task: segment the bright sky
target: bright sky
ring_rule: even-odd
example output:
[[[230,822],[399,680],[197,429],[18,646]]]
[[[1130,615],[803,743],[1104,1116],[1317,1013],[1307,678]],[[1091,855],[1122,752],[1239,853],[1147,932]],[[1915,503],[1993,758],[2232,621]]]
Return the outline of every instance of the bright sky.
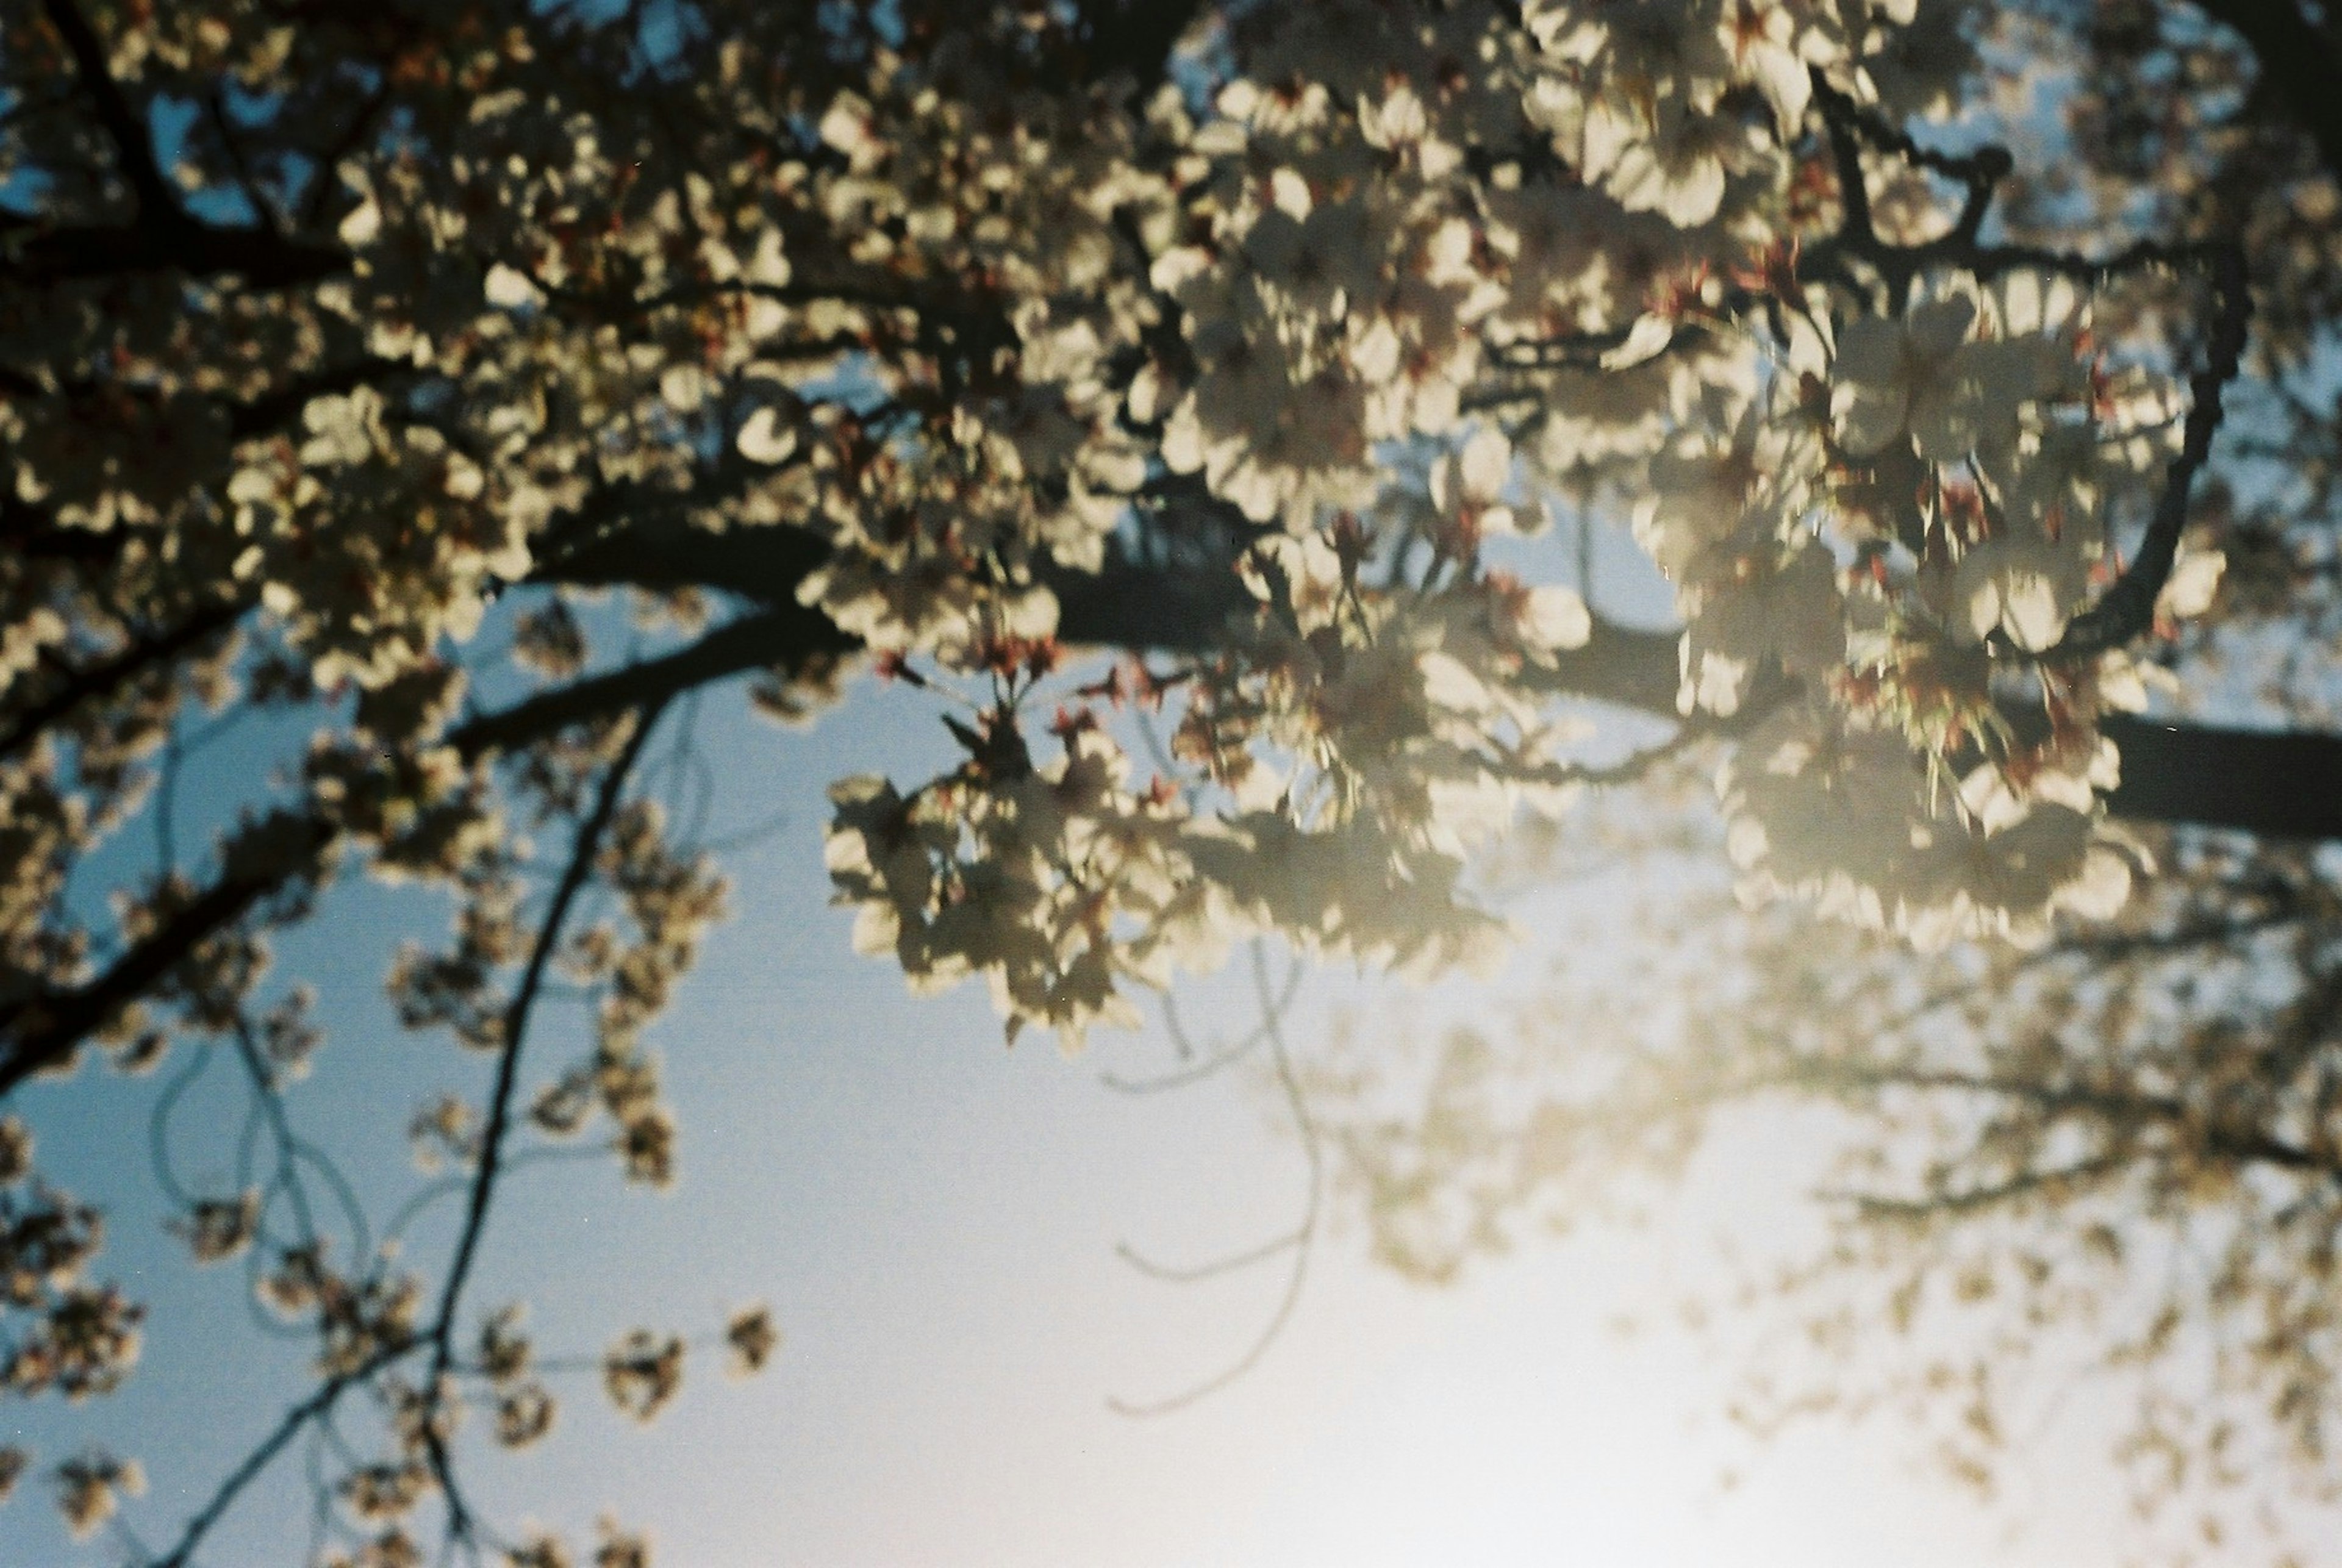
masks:
[[[1284,1279],[1278,1266],[1186,1287],[1144,1278],[1115,1254],[1123,1240],[1169,1263],[1222,1256],[1287,1230],[1303,1195],[1303,1163],[1268,1094],[1235,1074],[1180,1094],[1132,1099],[1098,1083],[1104,1066],[1142,1074],[1171,1061],[1159,1030],[1068,1063],[1040,1038],[1006,1052],[981,989],[913,999],[890,964],[852,955],[843,913],[826,909],[818,837],[826,784],[853,767],[920,778],[946,761],[946,738],[884,701],[856,701],[805,735],[747,722],[726,699],[702,728],[722,784],[713,832],[787,812],[781,833],[732,859],[736,910],[656,1035],[684,1130],[681,1182],[665,1197],[624,1191],[600,1168],[553,1167],[520,1176],[502,1199],[475,1303],[531,1296],[545,1353],[596,1351],[636,1322],[701,1331],[747,1301],[768,1300],[788,1338],[765,1379],[733,1385],[703,1361],[656,1429],[632,1429],[580,1382],[549,1442],[516,1460],[484,1455],[476,1474],[504,1519],[537,1518],[583,1535],[598,1510],[653,1526],[666,1568],[1276,1565],[1586,1564],[1600,1568],[1963,1568],[1982,1563],[2087,1568],[2117,1562],[2120,1494],[2086,1437],[2067,1468],[2028,1467],[2023,1493],[1988,1512],[1920,1471],[1897,1430],[1824,1427],[1757,1449],[1720,1419],[1736,1368],[1674,1328],[1622,1340],[1610,1323],[1702,1280],[1716,1232],[1749,1249],[1797,1233],[1797,1172],[1757,1134],[1716,1152],[1681,1212],[1648,1232],[1599,1231],[1478,1270],[1445,1292],[1408,1286],[1369,1263],[1355,1232],[1321,1243],[1298,1313],[1252,1375],[1182,1413],[1137,1422],[1106,1405],[1175,1393],[1228,1365],[1267,1319]],[[155,1486],[126,1516],[148,1541],[165,1540],[295,1389],[299,1344],[260,1348],[233,1272],[189,1275],[145,1193],[145,1113],[159,1085],[88,1075],[29,1101],[53,1180],[117,1204],[106,1267],[155,1303],[145,1366],[125,1394],[64,1415],[41,1407],[20,1433],[54,1462],[70,1438],[143,1455]],[[285,971],[319,983],[337,1034],[294,1105],[372,1192],[399,1191],[404,1120],[416,1098],[483,1065],[387,1024],[381,966],[415,908],[363,885],[286,948]],[[292,1562],[307,1531],[282,1488],[217,1536],[215,1564]],[[38,1487],[0,1513],[0,1563],[65,1562],[65,1542]],[[199,1099],[181,1125],[229,1149]],[[569,1051],[557,1031],[532,1048],[547,1074]],[[189,1163],[224,1176],[218,1152]]]

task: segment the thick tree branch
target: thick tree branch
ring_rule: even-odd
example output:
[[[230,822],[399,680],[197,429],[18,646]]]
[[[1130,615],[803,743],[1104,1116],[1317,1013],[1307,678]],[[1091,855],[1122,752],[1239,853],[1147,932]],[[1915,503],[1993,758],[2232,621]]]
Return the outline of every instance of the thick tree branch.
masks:
[[[562,563],[552,574],[559,581],[595,584],[629,583],[665,591],[688,586],[716,589],[779,606],[726,627],[678,654],[553,693],[466,728],[485,744],[499,744],[510,726],[527,730],[612,711],[655,689],[673,689],[815,653],[849,653],[856,645],[824,619],[794,604],[796,584],[820,555],[812,536],[786,527],[709,531],[679,526],[612,535]],[[2123,752],[2124,783],[2108,802],[2114,814],[2135,821],[2193,824],[2279,837],[2342,838],[2342,735],[2266,733],[2115,716],[2103,725]],[[1067,644],[1144,651],[1200,652],[1221,644],[1229,616],[1249,614],[1254,604],[1229,572],[1120,562],[1096,574],[1063,573],[1047,577],[1061,602],[1060,635]],[[1678,717],[1678,633],[1598,623],[1586,646],[1561,652],[1553,669],[1526,674],[1546,694],[1596,700],[1671,719]]]
[[[333,844],[335,833],[321,818],[302,820],[293,853],[265,871],[229,871],[130,948],[99,975],[77,988],[38,994],[0,1005],[0,1099],[5,1099],[33,1074],[67,1064],[82,1043],[111,1022],[125,1006],[153,993],[182,964],[266,899],[312,872]]]
[[[724,664],[726,674],[776,661],[768,650],[845,653],[857,646],[822,618],[796,605],[796,586],[827,554],[816,536],[787,524],[710,530],[682,524],[664,524],[611,533],[546,564],[540,580],[586,586],[629,585],[666,592],[689,587],[717,590],[775,607],[767,615],[748,617],[674,658],[692,663],[645,679],[680,678],[689,666]],[[1202,653],[1223,645],[1230,617],[1249,617],[1256,604],[1227,565],[1163,566],[1122,558],[1092,574],[1049,567],[1037,574],[1059,600],[1059,638],[1069,644],[1144,651]],[[1529,674],[1548,692],[1602,700],[1674,717],[1677,684],[1677,634],[1602,624],[1586,647],[1562,652],[1554,669]],[[535,700],[568,704],[595,700],[580,688]],[[826,642],[815,632],[816,624],[829,630]]]
[[[96,277],[173,272],[199,279],[235,275],[255,289],[275,289],[322,281],[348,272],[352,257],[339,246],[275,235],[258,228],[222,228],[190,219],[178,225],[78,225],[50,228],[25,240],[17,247],[17,263],[7,271],[22,281],[36,286]]]
[[[0,548],[22,561],[104,562],[113,560],[120,554],[124,534],[119,530],[103,534],[88,529],[64,526],[46,510],[25,502],[11,489],[0,493]]]
[[[318,397],[344,394],[381,380],[417,374],[412,366],[399,362],[368,355],[295,377],[247,402],[230,405],[226,411],[230,441],[240,441],[274,433],[296,418],[310,401]]]
[[[2104,727],[2122,750],[2125,784],[2108,800],[2113,814],[2134,821],[2198,824],[2277,837],[2342,840],[2342,735],[2260,733],[2116,717]],[[510,750],[576,724],[635,709],[741,673],[851,654],[858,644],[816,612],[786,602],[726,624],[678,652],[578,681],[461,725],[446,738],[468,758]],[[162,982],[175,966],[314,864],[314,860],[258,877],[225,876],[87,984],[0,1007],[0,1099],[34,1074],[66,1062],[80,1043]],[[1060,627],[1069,643],[1142,650],[1199,650],[1216,645],[1231,609],[1250,605],[1208,574],[1123,564],[1086,581],[1066,602]],[[1540,683],[1549,694],[1602,701],[1676,719],[1676,634],[1601,624],[1584,647],[1565,652]],[[794,579],[764,576],[743,583],[727,574],[759,557],[760,542],[720,545],[723,534],[705,535],[710,545],[651,586],[699,585],[793,600]],[[305,853],[322,857],[335,840],[323,822],[312,824]]]
[[[1118,72],[1128,72],[1144,95],[1163,79],[1170,56],[1180,37],[1205,9],[1206,0],[1087,0],[1079,8],[1089,30],[1089,67],[1094,79],[1103,79]]]
[[[222,228],[197,220],[184,209],[155,155],[150,129],[109,72],[104,42],[73,0],[45,0],[45,11],[71,55],[135,202],[135,218],[128,225],[69,226],[40,229],[19,243],[13,272],[35,285],[87,277],[175,270],[198,278],[237,274],[254,287],[269,288],[315,281],[347,271],[350,257],[338,247],[286,237],[262,228]]]
[[[736,619],[681,650],[550,690],[499,712],[475,719],[451,732],[448,738],[467,758],[515,748],[572,724],[664,701],[686,691],[746,671],[782,665],[802,667],[818,658],[849,654],[860,645],[818,613],[792,604]]]
[[[246,606],[231,602],[195,612],[174,626],[132,642],[115,654],[91,665],[69,671],[51,692],[0,724],[0,762],[12,757],[85,702],[108,696],[139,675],[175,659],[233,626]]]
[[[2199,11],[2235,30],[2254,52],[2263,78],[2314,145],[2330,177],[2342,182],[2342,61],[2327,37],[2293,0],[2195,0]]]
[[[2342,736],[2317,733],[2260,732],[2112,715],[2102,721],[2102,729],[2121,749],[2122,784],[2107,801],[2113,814],[2131,820],[2208,825],[2270,837],[2322,840],[2342,838]]]
[[[185,217],[156,159],[148,128],[111,75],[105,45],[74,0],[45,0],[44,10],[66,47],[109,141],[113,144],[119,170],[131,190],[142,223],[165,227]]]
[[[265,870],[226,872],[92,979],[78,986],[0,1004],[0,1100],[39,1072],[66,1064],[82,1043],[104,1028],[129,1004],[153,994],[176,968],[269,898],[315,874],[337,841],[338,832],[320,815],[299,818],[293,844]],[[793,606],[734,623],[679,653],[575,683],[458,727],[446,737],[467,759],[508,751],[578,723],[653,704],[691,688],[752,669],[800,663],[851,648],[852,644],[817,614]]]

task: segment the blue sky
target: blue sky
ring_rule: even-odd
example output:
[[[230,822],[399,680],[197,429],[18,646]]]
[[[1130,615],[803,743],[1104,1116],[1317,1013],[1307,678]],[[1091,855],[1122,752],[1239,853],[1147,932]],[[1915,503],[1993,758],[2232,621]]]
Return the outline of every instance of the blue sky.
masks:
[[[1611,1320],[1706,1278],[1714,1233],[1760,1247],[1803,1235],[1797,1129],[1745,1129],[1677,1211],[1645,1233],[1602,1230],[1476,1271],[1453,1291],[1416,1289],[1372,1266],[1355,1231],[1324,1240],[1297,1315],[1255,1373],[1196,1407],[1148,1422],[1112,1413],[1106,1401],[1176,1393],[1238,1355],[1272,1310],[1283,1276],[1275,1265],[1201,1286],[1146,1280],[1115,1254],[1120,1240],[1172,1263],[1223,1255],[1288,1229],[1306,1192],[1301,1155],[1261,1084],[1233,1074],[1181,1094],[1133,1099],[1100,1085],[1102,1069],[1141,1074],[1172,1060],[1161,1031],[1102,1040],[1071,1063],[1041,1038],[1007,1051],[980,987],[914,999],[890,964],[854,956],[819,867],[825,787],[838,773],[875,767],[908,783],[945,764],[949,741],[900,694],[866,689],[806,734],[748,719],[736,694],[712,701],[700,730],[721,782],[712,834],[785,813],[778,833],[729,859],[736,912],[654,1035],[684,1130],[679,1183],[663,1196],[626,1190],[599,1166],[524,1173],[501,1199],[473,1303],[530,1297],[543,1350],[594,1352],[635,1323],[700,1330],[747,1301],[770,1302],[787,1341],[764,1380],[731,1384],[703,1357],[657,1427],[636,1430],[578,1383],[550,1441],[517,1459],[482,1453],[475,1473],[499,1516],[586,1529],[600,1510],[652,1527],[668,1568],[880,1565],[1586,1563],[1622,1568],[2112,1563],[2119,1496],[2087,1439],[2070,1445],[2072,1481],[1988,1513],[1915,1471],[1891,1430],[1822,1429],[1756,1450],[1718,1419],[1736,1369],[1707,1341],[1670,1329],[1621,1340]],[[258,1342],[234,1269],[189,1272],[145,1180],[145,1109],[161,1083],[89,1073],[27,1097],[51,1178],[115,1207],[106,1272],[154,1303],[144,1365],[124,1394],[78,1409],[7,1407],[48,1459],[85,1439],[144,1457],[154,1486],[125,1516],[149,1541],[163,1540],[299,1384],[301,1345]],[[334,1035],[293,1104],[371,1194],[405,1191],[405,1118],[425,1092],[476,1080],[484,1063],[390,1024],[380,984],[391,947],[438,920],[414,897],[355,883],[284,948],[282,974],[317,984]],[[217,1537],[215,1564],[295,1561],[305,1536],[293,1469]],[[0,1514],[0,1563],[65,1562],[65,1540],[37,1482]],[[1318,975],[1293,1024],[1301,1050],[1339,1003],[1388,1012],[1400,994]],[[1244,1016],[1240,972],[1182,994],[1203,1034]],[[1408,1004],[1448,1014],[1487,1006],[1547,957],[1532,945],[1494,993],[1448,986]],[[182,1120],[194,1173],[222,1164],[217,1114],[194,1100]],[[1560,893],[1535,924],[1563,930],[1616,890]],[[547,1074],[566,1055],[557,1028],[531,1047]],[[412,1244],[445,1247],[445,1229],[423,1226]]]

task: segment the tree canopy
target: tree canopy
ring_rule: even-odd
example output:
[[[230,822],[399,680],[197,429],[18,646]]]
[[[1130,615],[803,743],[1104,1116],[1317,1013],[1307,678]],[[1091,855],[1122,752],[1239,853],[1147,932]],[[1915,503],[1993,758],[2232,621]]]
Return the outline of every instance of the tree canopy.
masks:
[[[216,1048],[247,1074],[265,1155],[239,1190],[182,1194],[192,1256],[245,1259],[265,1304],[315,1333],[317,1383],[153,1560],[177,1565],[307,1425],[362,1392],[388,1411],[382,1447],[327,1483],[363,1532],[335,1561],[391,1568],[445,1539],[533,1565],[568,1561],[557,1541],[506,1540],[467,1505],[457,1463],[466,1390],[513,1446],[552,1419],[524,1331],[465,1295],[485,1221],[509,1162],[592,1128],[633,1181],[665,1181],[676,1133],[644,1039],[728,897],[716,859],[642,784],[696,692],[742,676],[776,721],[914,694],[946,712],[926,779],[838,771],[826,857],[857,944],[924,988],[982,978],[1006,1027],[1082,1040],[1244,939],[1426,974],[1502,957],[1486,857],[1526,822],[1566,843],[1588,795],[1707,766],[1741,894],[1874,933],[1699,1059],[1704,1084],[1999,1096],[1909,1202],[1941,1216],[2146,1182],[2150,1212],[2273,1201],[2225,1293],[2266,1302],[2281,1425],[2322,1455],[2337,1152],[2330,941],[2342,761],[2333,713],[2336,251],[2342,35],[2323,9],[2272,0],[1960,6],[1931,0],[1046,0],[995,5],[492,0],[0,0],[0,1098],[89,1060],[135,1072]],[[464,1221],[443,1264],[363,1253],[324,1209],[325,1164],[281,1111],[320,1034],[270,944],[357,875],[435,889],[453,910],[445,937],[383,954],[398,1014],[494,1064],[486,1095],[424,1107],[415,1143],[450,1168]],[[0,1332],[10,1397],[105,1393],[135,1358],[139,1305],[95,1274],[99,1214],[37,1177],[33,1128],[0,1121]],[[1975,1013],[1947,1044],[1902,1014],[1847,1046],[1917,949],[1943,951]],[[647,1418],[674,1389],[686,1340],[642,1330],[599,1363],[611,1398]],[[549,1066],[524,1050],[549,987],[591,995],[591,1047]],[[95,1528],[133,1471],[96,1453],[56,1472],[69,1514]],[[1627,539],[1672,594],[1666,624],[1596,578]],[[185,784],[228,723],[248,723],[230,778]],[[752,1370],[774,1331],[751,1309],[716,1334]],[[2291,1174],[2300,1203],[2206,1177],[2206,1168]],[[2230,980],[2201,985],[2190,957],[2217,944]],[[2147,984],[2187,988],[2177,1013],[2136,1004]]]

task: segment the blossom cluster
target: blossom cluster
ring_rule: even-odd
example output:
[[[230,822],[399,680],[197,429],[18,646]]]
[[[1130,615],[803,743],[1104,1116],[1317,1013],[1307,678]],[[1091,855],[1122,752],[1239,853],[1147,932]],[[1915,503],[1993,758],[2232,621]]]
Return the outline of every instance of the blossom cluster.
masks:
[[[1164,185],[1135,205],[1156,314],[1124,403],[1126,427],[1155,435],[1166,482],[1199,482],[1251,544],[1229,558],[1255,608],[1221,624],[1211,654],[1142,673],[1179,711],[1156,785],[1129,794],[1131,728],[1092,699],[1056,713],[1057,759],[1029,761],[1043,682],[977,691],[960,767],[908,794],[874,778],[840,786],[830,864],[865,950],[892,950],[919,984],[984,973],[1009,1024],[1052,1024],[1071,1044],[1171,964],[1207,964],[1233,934],[1266,929],[1316,949],[1429,966],[1486,953],[1496,932],[1463,891],[1463,857],[1526,804],[1553,808],[1573,774],[1541,674],[1594,629],[1570,589],[1517,585],[1493,558],[1541,531],[1549,496],[1616,497],[1683,615],[1681,712],[1746,732],[1718,783],[1751,894],[1788,894],[1927,943],[1977,931],[2032,939],[2059,909],[2102,915],[2119,902],[2142,856],[2100,820],[2118,764],[2096,715],[2144,701],[2142,667],[2122,651],[2059,657],[2060,636],[2120,570],[2118,531],[2144,518],[2176,444],[2181,399],[2149,354],[2093,336],[2094,294],[2049,263],[1971,269],[1955,255],[1894,287],[1812,264],[1853,197],[1811,195],[1827,173],[1815,83],[1871,115],[1940,107],[1969,58],[1940,8],[1767,5],[1531,6],[1521,28],[1492,8],[1356,3],[1236,27],[1240,69],[1205,103],[1158,96],[1148,126],[1178,147]],[[977,677],[1004,640],[1046,636],[1056,621],[1032,595],[977,640],[879,633],[897,671],[927,654],[938,679]],[[2177,574],[2167,614],[2201,610],[2218,560],[2202,552]],[[2044,694],[2047,736],[2017,736],[2003,713],[2020,676]],[[888,133],[856,99],[856,145]],[[889,594],[927,599],[915,576],[896,576]]]
[[[862,659],[906,702],[938,704],[956,747],[923,783],[852,775],[836,788],[826,853],[856,941],[925,987],[983,977],[1006,1022],[1074,1044],[1243,934],[1416,971],[1490,960],[1504,927],[1474,896],[1473,862],[1525,812],[1558,815],[1612,749],[1583,726],[1619,702],[1732,748],[1718,782],[1745,885],[1927,942],[2108,912],[2145,861],[2102,820],[2121,764],[2099,721],[2146,701],[2155,664],[2093,630],[2141,584],[2166,625],[2209,607],[2221,556],[2176,531],[2205,437],[2187,258],[2146,246],[2122,261],[1997,245],[1985,221],[2004,162],[1932,155],[1906,129],[1950,108],[1983,68],[1967,8],[1942,0],[1367,0],[1204,7],[1150,54],[1153,6],[1009,5],[794,8],[706,0],[657,44],[633,6],[276,8],[244,0],[107,9],[60,1],[0,16],[0,1065],[10,1086],[96,1042],[137,1071],[185,1038],[245,1040],[272,1095],[317,1044],[302,1008],[265,994],[272,928],[307,917],[338,867],[431,888],[452,907],[448,932],[391,960],[397,1016],[511,1067],[547,984],[586,1001],[583,1048],[493,1105],[433,1098],[411,1123],[419,1157],[486,1181],[506,1135],[563,1138],[598,1124],[629,1180],[666,1183],[676,1142],[650,1033],[726,899],[713,863],[624,772],[656,714],[697,684],[756,671],[761,710],[800,720]],[[456,1373],[422,1276],[269,1229],[278,1187],[192,1193],[175,1223],[195,1260],[247,1259],[266,1303],[316,1328],[321,1376],[365,1377],[425,1347]],[[342,1500],[375,1534],[352,1563],[405,1563],[455,1395],[441,1379],[402,1395],[409,1430]],[[1654,680],[1556,534],[1625,530],[1671,586],[1678,661]],[[127,1303],[54,1278],[9,1309],[74,1301],[75,1326],[10,1342],[25,1386],[108,1386],[136,1343]],[[232,702],[300,732],[278,770],[251,767],[200,844],[178,842],[182,756]],[[519,1444],[553,1413],[509,1323],[481,1348],[497,1435]],[[646,1415],[672,1393],[681,1343],[652,1335],[612,1353],[610,1392]],[[21,1245],[95,1246],[76,1204],[11,1185]],[[583,845],[546,909],[532,834],[559,824]],[[165,170],[136,117],[209,105]],[[69,1492],[94,1520],[123,1480],[94,1459]]]

